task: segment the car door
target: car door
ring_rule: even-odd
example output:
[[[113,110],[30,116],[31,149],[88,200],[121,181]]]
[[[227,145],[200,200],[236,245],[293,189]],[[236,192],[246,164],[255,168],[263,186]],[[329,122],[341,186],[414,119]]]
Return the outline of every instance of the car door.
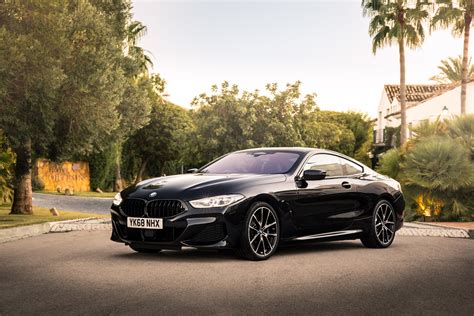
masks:
[[[351,185],[352,181],[350,177],[346,177],[344,173],[344,167],[339,156],[330,154],[324,154],[315,154],[306,161],[299,176],[301,177],[305,170],[322,170],[326,172],[326,178],[319,180],[302,180],[304,185],[300,185],[296,199],[292,203],[292,215],[295,225],[300,229],[300,233],[306,235],[342,230],[351,225],[352,219],[344,215],[356,210],[357,204],[355,192]]]
[[[367,189],[373,181],[369,175],[365,173],[364,167],[356,162],[340,156],[340,160],[342,164],[343,172],[347,180],[351,185],[351,190],[350,194],[355,206],[354,212],[343,215],[348,218],[357,219],[366,216],[370,213],[370,211],[373,207],[374,196],[369,195],[370,189]]]

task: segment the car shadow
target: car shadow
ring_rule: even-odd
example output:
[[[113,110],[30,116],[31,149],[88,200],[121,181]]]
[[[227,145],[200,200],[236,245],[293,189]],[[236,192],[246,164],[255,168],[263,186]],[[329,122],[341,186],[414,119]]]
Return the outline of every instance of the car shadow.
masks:
[[[180,251],[168,250],[164,250],[160,252],[149,254],[135,252],[132,250],[126,253],[119,253],[113,254],[114,258],[137,261],[147,261],[152,260],[184,262],[212,262],[229,260],[236,261],[242,261],[236,255],[233,250],[228,249],[216,250],[186,248]],[[322,253],[338,251],[350,251],[366,249],[360,242],[348,241],[313,242],[296,242],[288,244],[280,245],[274,256],[283,257],[290,257],[294,255],[313,253]]]

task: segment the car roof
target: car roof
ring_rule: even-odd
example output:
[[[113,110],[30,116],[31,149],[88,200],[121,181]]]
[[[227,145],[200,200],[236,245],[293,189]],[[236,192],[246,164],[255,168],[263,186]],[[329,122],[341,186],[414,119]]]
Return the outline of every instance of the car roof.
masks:
[[[318,153],[329,153],[340,154],[336,152],[329,150],[316,148],[302,147],[263,147],[259,148],[253,148],[236,151],[237,152],[246,152],[267,151],[272,151],[279,152],[277,151],[292,152],[301,153],[306,154],[311,152]]]

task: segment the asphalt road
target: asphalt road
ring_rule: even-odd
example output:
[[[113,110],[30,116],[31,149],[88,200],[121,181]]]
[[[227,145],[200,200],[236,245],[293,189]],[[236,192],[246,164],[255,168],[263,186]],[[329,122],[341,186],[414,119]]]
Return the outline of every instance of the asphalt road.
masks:
[[[270,260],[263,262],[250,262],[236,259],[231,252],[170,251],[149,255],[134,253],[125,246],[109,241],[109,231],[96,231],[46,235],[0,244],[0,314],[111,314],[115,313],[136,314],[140,313],[203,314],[209,313],[260,314],[264,313],[293,314],[382,314],[389,313],[470,315],[474,315],[474,240],[464,239],[427,237],[398,237],[390,249],[376,250],[363,248],[358,241],[301,244],[279,250]]]
[[[59,210],[64,210],[84,212],[90,213],[105,214],[109,214],[112,203],[112,198],[104,198],[71,196],[48,194],[37,193],[33,193],[33,205],[35,206],[49,208],[55,207]]]

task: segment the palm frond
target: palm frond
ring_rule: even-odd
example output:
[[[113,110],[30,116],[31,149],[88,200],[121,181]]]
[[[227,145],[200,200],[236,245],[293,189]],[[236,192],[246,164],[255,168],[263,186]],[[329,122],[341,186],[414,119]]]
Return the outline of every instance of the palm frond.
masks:
[[[373,37],[372,46],[372,50],[374,54],[376,53],[377,49],[378,49],[387,45],[390,45],[393,40],[393,37],[387,35],[390,33],[390,27],[386,26],[379,30],[379,32]]]
[[[140,22],[138,21],[133,21],[129,26],[127,30],[127,34],[128,40],[130,46],[135,46],[139,39],[146,35],[147,31],[147,27]]]
[[[452,28],[453,35],[457,36],[463,33],[464,29],[464,10],[460,8],[454,6],[452,1],[437,1],[438,8],[431,21],[430,29],[434,30],[442,28],[440,29],[445,29]]]
[[[441,61],[441,65],[438,66],[440,73],[430,79],[442,83],[457,83],[461,81],[462,77],[462,55],[457,57],[450,57]],[[468,63],[468,78],[474,78],[474,65],[471,64],[471,58],[469,58]]]
[[[428,21],[429,17],[428,7],[430,6],[430,2],[417,0],[414,6],[406,0],[362,0],[363,14],[372,18],[369,25],[369,33],[372,37],[372,50],[374,55],[379,48],[392,45],[395,41],[403,40],[411,48],[416,48],[422,43],[425,37],[424,24]]]

